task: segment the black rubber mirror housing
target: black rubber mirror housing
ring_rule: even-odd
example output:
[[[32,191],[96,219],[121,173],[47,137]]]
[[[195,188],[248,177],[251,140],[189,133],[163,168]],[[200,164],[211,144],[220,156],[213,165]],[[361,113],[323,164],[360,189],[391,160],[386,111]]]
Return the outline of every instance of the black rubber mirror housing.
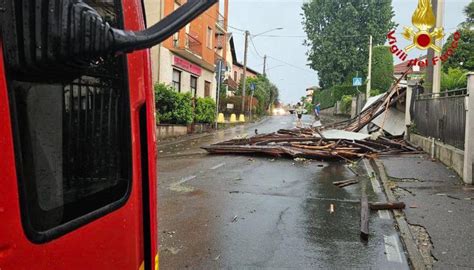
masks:
[[[6,65],[9,71],[26,78],[46,78],[59,75],[66,76],[73,76],[108,57],[114,57],[118,55],[152,47],[162,42],[178,31],[217,2],[217,0],[190,0],[168,16],[146,30],[137,32],[120,30],[112,27],[91,7],[81,0],[5,0],[0,3],[1,17],[1,32]]]

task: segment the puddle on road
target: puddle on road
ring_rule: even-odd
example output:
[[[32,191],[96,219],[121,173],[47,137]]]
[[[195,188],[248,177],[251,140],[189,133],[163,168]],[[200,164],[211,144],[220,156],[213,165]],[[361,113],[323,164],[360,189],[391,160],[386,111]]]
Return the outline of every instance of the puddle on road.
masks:
[[[184,186],[178,183],[176,183],[171,185],[170,185],[169,189],[172,191],[183,193],[188,193],[193,192],[196,190],[192,187]]]

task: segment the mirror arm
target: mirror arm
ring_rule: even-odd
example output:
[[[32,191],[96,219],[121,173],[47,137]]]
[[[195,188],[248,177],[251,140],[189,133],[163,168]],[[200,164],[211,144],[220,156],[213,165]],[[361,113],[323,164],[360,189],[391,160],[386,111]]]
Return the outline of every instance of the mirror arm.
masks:
[[[114,50],[117,52],[128,52],[141,49],[149,48],[158,44],[165,40],[178,31],[204,12],[210,7],[218,1],[216,0],[187,0],[189,1],[174,12],[163,19],[154,25],[141,32],[128,32],[114,29],[114,36],[116,41]]]
[[[142,31],[129,31],[113,28],[91,7],[81,0],[7,0],[0,4],[1,11],[0,16],[2,40],[4,47],[6,65],[12,73],[22,74],[33,77],[51,76],[55,74],[76,73],[101,61],[105,58],[152,47],[162,42],[181,29],[216,3],[219,0],[189,0],[175,11],[151,27]]]

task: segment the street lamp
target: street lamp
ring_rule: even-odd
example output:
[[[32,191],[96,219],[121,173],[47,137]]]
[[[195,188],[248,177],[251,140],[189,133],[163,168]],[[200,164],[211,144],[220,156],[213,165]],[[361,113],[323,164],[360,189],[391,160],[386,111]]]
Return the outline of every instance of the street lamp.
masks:
[[[277,28],[276,28],[265,31],[255,35],[252,35],[252,37],[256,37],[270,32],[279,30],[283,30],[283,28],[281,27]]]
[[[242,84],[243,82],[242,89],[242,106],[241,108],[242,114],[245,114],[245,107],[246,87],[246,77],[247,65],[248,45],[248,39],[250,35],[250,33],[247,29],[245,32],[245,36],[244,57],[244,62]],[[278,27],[280,28],[276,28],[265,31],[256,35],[253,35],[253,37],[256,37],[264,34],[270,32],[278,30],[282,30],[284,28]],[[266,61],[264,61],[264,71],[265,69]],[[266,57],[263,59],[266,60]],[[251,111],[251,106],[250,109]]]

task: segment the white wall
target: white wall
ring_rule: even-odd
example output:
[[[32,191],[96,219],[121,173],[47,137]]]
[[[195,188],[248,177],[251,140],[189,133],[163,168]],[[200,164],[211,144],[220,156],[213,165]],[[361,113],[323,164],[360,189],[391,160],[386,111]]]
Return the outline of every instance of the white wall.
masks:
[[[162,16],[162,8],[163,0],[145,0],[144,2],[147,22],[147,26],[149,27],[154,24],[161,20]],[[159,57],[160,45],[151,48],[150,51],[151,62],[152,80],[153,84],[158,81]]]
[[[171,84],[172,82],[172,64],[173,58],[171,52],[166,48],[162,46],[160,55],[159,60],[161,62],[160,67],[160,82],[167,84]]]
[[[169,50],[162,46],[160,61],[161,59],[160,72],[160,82],[170,85],[172,84],[172,79],[173,69],[177,69],[181,71],[181,92],[183,93],[190,92],[191,89],[190,84],[191,77],[191,73],[185,71],[178,68],[176,68],[172,65],[173,61],[173,55],[170,50]],[[198,77],[197,92],[197,97],[204,97],[205,89],[205,81],[211,82],[211,96],[215,101],[216,97],[216,85],[217,85],[214,73],[202,68],[202,75]]]

